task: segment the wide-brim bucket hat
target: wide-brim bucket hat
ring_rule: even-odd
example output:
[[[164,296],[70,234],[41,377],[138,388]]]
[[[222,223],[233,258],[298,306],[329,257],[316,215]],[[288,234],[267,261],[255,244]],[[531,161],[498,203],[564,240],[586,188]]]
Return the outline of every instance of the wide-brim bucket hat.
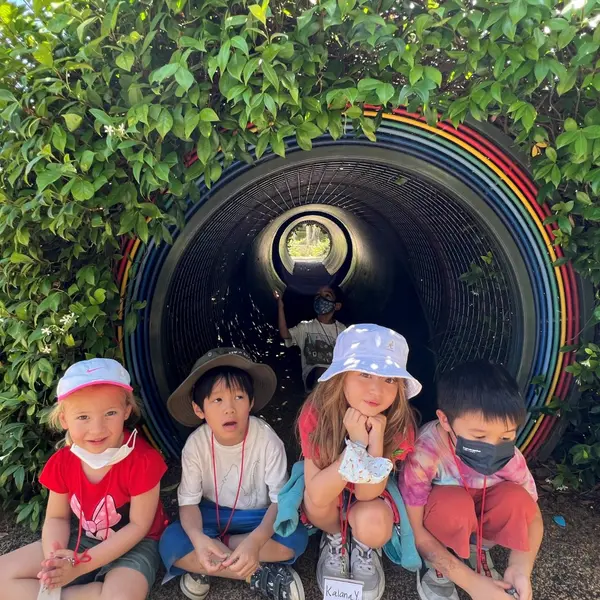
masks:
[[[276,391],[277,379],[273,370],[267,365],[254,362],[251,356],[243,350],[236,348],[218,348],[210,351],[197,360],[188,376],[171,395],[167,402],[167,407],[173,418],[183,425],[189,427],[197,427],[202,421],[194,412],[192,405],[192,395],[194,386],[200,377],[212,369],[219,367],[231,367],[240,369],[248,373],[253,380],[254,396],[253,412],[258,412],[268,404]]]
[[[407,341],[403,336],[391,329],[373,324],[357,324],[349,327],[338,336],[334,349],[332,363],[319,379],[320,383],[342,373],[353,371],[368,373],[376,376],[400,378],[405,380],[406,397],[409,399],[419,394],[422,389],[422,384],[407,371],[407,363],[409,351]]]

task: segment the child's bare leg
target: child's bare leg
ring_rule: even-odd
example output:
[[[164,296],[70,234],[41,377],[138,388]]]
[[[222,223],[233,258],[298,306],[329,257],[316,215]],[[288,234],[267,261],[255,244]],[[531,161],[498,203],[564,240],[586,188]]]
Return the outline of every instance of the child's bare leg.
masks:
[[[36,542],[0,557],[0,593],[2,600],[35,600],[40,590],[40,583],[37,576],[41,569],[41,564],[44,559],[43,551],[41,542]]]
[[[337,497],[333,502],[326,506],[319,506],[315,505],[305,492],[303,505],[308,520],[316,527],[327,533],[332,534],[340,533],[340,512]]]
[[[261,548],[259,555],[259,562],[282,562],[290,560],[294,557],[294,551],[291,549],[271,539]],[[229,543],[229,547],[231,550],[235,550],[249,534],[231,536]]]
[[[349,513],[348,520],[354,537],[365,545],[371,548],[381,548],[390,540],[394,523],[392,510],[383,499],[376,499],[370,501],[356,502],[352,507]]]
[[[99,600],[101,597],[102,588],[103,584],[99,582],[93,582],[88,584],[71,586],[62,590],[61,600]]]

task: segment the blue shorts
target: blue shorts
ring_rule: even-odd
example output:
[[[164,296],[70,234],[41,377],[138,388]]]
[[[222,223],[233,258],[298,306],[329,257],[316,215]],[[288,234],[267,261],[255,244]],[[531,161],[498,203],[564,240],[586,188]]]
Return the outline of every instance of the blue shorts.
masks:
[[[175,522],[167,527],[159,542],[159,551],[164,564],[167,570],[167,576],[176,576],[186,573],[183,569],[177,567],[173,564],[194,550],[193,544],[179,522]],[[237,535],[251,533],[260,525],[268,509],[254,509],[252,510],[235,510],[233,517],[227,533],[231,535]],[[292,565],[304,552],[308,543],[308,530],[300,523],[296,530],[290,536],[284,537],[274,534],[272,539],[283,546],[294,551],[294,557],[290,560],[281,562]],[[204,534],[212,538],[217,538],[219,534],[216,515],[216,507],[212,502],[204,501],[199,506],[202,516]],[[225,527],[231,515],[231,509],[226,507],[219,507],[219,515],[221,526]]]

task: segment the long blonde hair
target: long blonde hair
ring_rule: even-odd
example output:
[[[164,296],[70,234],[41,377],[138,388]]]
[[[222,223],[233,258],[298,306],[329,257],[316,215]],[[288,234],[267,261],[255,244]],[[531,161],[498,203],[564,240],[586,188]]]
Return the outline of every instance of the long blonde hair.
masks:
[[[318,384],[308,397],[300,412],[311,409],[316,412],[317,420],[316,428],[309,436],[312,459],[319,469],[324,469],[333,463],[343,451],[346,432],[343,422],[344,416],[349,405],[344,393],[344,385],[347,373],[341,373],[324,382]],[[399,437],[406,438],[414,433],[416,424],[414,412],[406,397],[405,379],[398,379],[398,393],[394,401],[384,413],[387,418],[386,428],[384,434],[384,447],[383,456],[393,460],[393,454],[397,450]]]
[[[64,401],[57,401],[50,410],[45,421],[52,430],[59,432],[65,431],[61,423],[60,418],[64,411]],[[140,402],[133,393],[123,389],[125,397],[126,406],[130,406],[132,410],[130,415],[126,422],[127,425],[134,425],[141,415],[141,409]],[[58,442],[56,447],[70,446],[73,443],[67,430],[63,439]]]

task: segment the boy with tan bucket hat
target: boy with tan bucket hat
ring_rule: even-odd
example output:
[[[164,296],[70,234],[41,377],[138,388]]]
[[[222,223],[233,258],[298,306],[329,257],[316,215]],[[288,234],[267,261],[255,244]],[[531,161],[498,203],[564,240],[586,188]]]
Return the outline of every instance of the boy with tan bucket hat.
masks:
[[[289,566],[303,553],[308,541],[307,531],[301,524],[292,535],[284,538],[274,533],[278,494],[287,480],[287,461],[283,443],[267,423],[249,413],[263,409],[273,397],[277,383],[275,374],[269,366],[254,362],[247,352],[235,348],[218,348],[210,351],[196,362],[190,374],[168,399],[168,411],[177,421],[188,427],[198,427],[189,436],[182,453],[182,478],[178,490],[180,521],[169,526],[161,539],[159,549],[169,577],[181,576],[180,587],[185,596],[193,600],[204,600],[210,589],[209,575],[246,581],[252,588],[270,600],[304,600],[304,591],[299,575]]]

